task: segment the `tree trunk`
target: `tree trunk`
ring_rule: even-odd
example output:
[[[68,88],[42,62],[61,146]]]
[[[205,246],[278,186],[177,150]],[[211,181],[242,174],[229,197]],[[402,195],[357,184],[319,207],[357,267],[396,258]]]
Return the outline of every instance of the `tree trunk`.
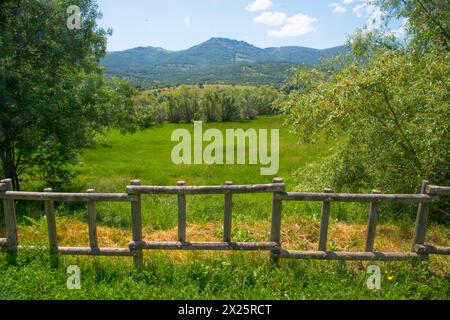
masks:
[[[15,152],[14,148],[11,148],[7,147],[6,150],[1,150],[1,153],[4,157],[1,158],[2,163],[2,167],[5,178],[11,179],[13,184],[13,189],[16,190],[20,190],[20,184],[18,172],[17,173],[18,164],[15,163]]]

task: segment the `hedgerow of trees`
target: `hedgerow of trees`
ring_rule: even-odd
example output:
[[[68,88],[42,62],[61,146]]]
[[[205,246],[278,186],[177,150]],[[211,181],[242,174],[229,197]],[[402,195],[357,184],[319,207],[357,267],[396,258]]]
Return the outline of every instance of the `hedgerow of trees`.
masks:
[[[277,113],[277,108],[275,103],[280,99],[282,93],[270,86],[253,87],[237,86],[218,86],[214,85],[200,86],[194,86],[182,85],[177,87],[158,90],[146,91],[139,94],[135,102],[141,112],[141,118],[140,125],[146,127],[151,125],[156,122],[161,123],[165,121],[173,123],[187,122],[186,123],[198,120],[209,122],[222,122],[248,120],[254,119],[259,115],[269,115]]]

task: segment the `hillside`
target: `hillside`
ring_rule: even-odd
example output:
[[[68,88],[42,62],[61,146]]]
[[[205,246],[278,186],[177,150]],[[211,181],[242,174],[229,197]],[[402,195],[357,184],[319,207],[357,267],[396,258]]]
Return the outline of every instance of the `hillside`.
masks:
[[[223,38],[213,38],[205,42],[186,50],[178,51],[172,51],[154,47],[139,47],[123,51],[109,53],[102,61],[108,75],[116,75],[130,79],[136,84],[145,86],[166,85],[172,85],[180,83],[192,84],[197,83],[244,83],[253,84],[270,83],[274,84],[282,82],[290,68],[294,65],[314,65],[323,60],[348,50],[343,46],[323,50],[300,47],[285,47],[261,49],[245,42]]]

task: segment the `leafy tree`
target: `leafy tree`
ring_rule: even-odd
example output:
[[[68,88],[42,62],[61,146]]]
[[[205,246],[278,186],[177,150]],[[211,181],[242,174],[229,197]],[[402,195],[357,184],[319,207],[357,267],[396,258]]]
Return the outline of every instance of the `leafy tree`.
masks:
[[[128,120],[133,116],[131,97],[134,93],[134,89],[122,81],[114,79],[109,84],[104,80],[102,68],[99,67],[99,59],[105,55],[107,31],[97,27],[96,22],[100,15],[94,0],[68,0],[46,1],[19,0],[12,2],[4,2],[0,4],[2,20],[0,27],[0,155],[3,175],[12,178],[16,189],[20,188],[19,175],[26,173],[39,173],[52,185],[61,183],[65,173],[65,165],[75,160],[79,149],[89,143],[95,134],[111,127],[119,127],[124,130],[133,129]],[[67,8],[71,5],[78,5],[81,10],[81,29],[70,30],[67,26]]]
[[[376,186],[387,192],[416,192],[422,179],[428,179],[437,184],[448,184],[450,177],[450,130],[448,40],[449,1],[386,1],[375,2],[388,17],[407,18],[407,36],[402,39],[396,38],[385,29],[370,33],[365,30],[360,31],[352,40],[353,54],[345,59],[337,59],[330,63],[327,68],[315,69],[310,72],[299,68],[291,82],[296,89],[283,104],[283,110],[288,114],[290,127],[299,135],[302,141],[309,142],[332,137],[346,137],[340,144],[341,148],[325,163],[317,163],[300,171],[305,186],[318,189],[330,184],[337,190],[367,191]]]

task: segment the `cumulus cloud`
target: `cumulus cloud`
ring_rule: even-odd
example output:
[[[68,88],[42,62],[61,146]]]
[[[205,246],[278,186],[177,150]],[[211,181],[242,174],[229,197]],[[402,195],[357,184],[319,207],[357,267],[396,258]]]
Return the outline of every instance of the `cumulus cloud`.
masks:
[[[344,13],[348,10],[344,7],[340,6],[336,6],[333,11],[333,13]]]
[[[284,13],[280,12],[264,12],[257,16],[254,20],[255,22],[264,24],[268,26],[278,26],[284,23],[287,17],[288,16]]]
[[[187,27],[191,26],[192,21],[190,16],[185,16],[183,20],[186,26],[189,26]]]
[[[345,5],[353,3],[355,0],[343,0],[343,4],[347,4]]]
[[[272,1],[270,0],[256,0],[253,2],[248,4],[246,8],[245,9],[250,12],[253,12],[265,10],[272,6]]]
[[[348,10],[346,8],[342,6],[338,3],[332,3],[327,6],[333,8],[333,13],[344,13]]]
[[[315,31],[313,24],[317,19],[305,14],[300,13],[296,15],[291,17],[286,20],[286,24],[279,30],[270,30],[268,35],[272,37],[291,37],[304,35],[309,33]]]

